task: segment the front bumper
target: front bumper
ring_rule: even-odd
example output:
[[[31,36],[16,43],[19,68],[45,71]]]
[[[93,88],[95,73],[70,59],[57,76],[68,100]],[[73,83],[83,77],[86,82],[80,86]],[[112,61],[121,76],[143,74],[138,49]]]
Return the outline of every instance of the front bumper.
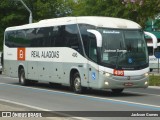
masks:
[[[99,87],[102,89],[110,89],[125,88],[146,88],[148,87],[149,77],[144,75],[134,76],[115,76],[113,75],[109,77],[107,77],[103,75],[102,76],[100,79],[101,83],[100,81]]]

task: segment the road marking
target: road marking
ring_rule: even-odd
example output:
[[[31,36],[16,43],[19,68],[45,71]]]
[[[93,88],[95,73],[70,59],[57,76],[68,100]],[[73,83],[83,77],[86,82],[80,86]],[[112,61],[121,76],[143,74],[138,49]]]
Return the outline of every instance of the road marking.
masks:
[[[18,102],[13,101],[6,99],[1,99],[0,97],[0,101],[9,103],[22,106],[34,109],[42,111],[53,111],[51,110],[38,107],[31,105],[33,106],[26,104],[25,104]],[[91,120],[87,118],[78,117],[74,117],[70,115],[62,113],[56,112],[54,110],[54,113],[60,115],[70,117],[75,119],[84,120]]]
[[[42,111],[52,111],[48,109],[45,109],[38,107],[25,104],[17,102],[11,101],[12,100],[2,99],[0,97],[0,101],[11,103],[17,105],[28,107],[34,109],[36,109]]]
[[[149,88],[154,89],[160,89],[160,86],[149,86]]]
[[[130,93],[142,95],[147,95],[156,96],[160,97],[160,95],[154,94],[142,93],[130,91],[127,90],[123,92],[126,93]]]
[[[53,94],[60,94],[68,96],[72,96],[80,98],[84,98],[96,101],[104,102],[108,102],[113,103],[126,105],[134,107],[139,107],[147,109],[158,110],[160,110],[160,106],[148,104],[141,103],[135,102],[126,101],[122,100],[113,99],[98,97],[87,95],[83,95],[71,93],[64,92],[53,90],[49,90],[38,88],[29,87],[23,86],[8,84],[4,83],[0,83],[0,85],[5,85],[15,87],[23,88],[27,89],[29,88],[29,90],[34,90],[46,92],[49,92]]]
[[[18,80],[18,78],[7,77],[6,75],[6,77],[2,77],[0,78],[9,79],[14,79]]]
[[[158,96],[159,98],[160,95],[154,94],[142,93],[134,92],[126,90],[125,92],[124,90],[124,93],[127,92],[135,94],[144,95]],[[19,78],[15,78],[4,76],[6,77],[0,77],[2,78],[9,79],[7,78],[12,79],[16,79],[17,80]],[[149,88],[154,89],[160,89],[160,87],[150,86],[149,87]],[[3,83],[2,82],[2,84],[3,84]],[[58,92],[58,91],[57,90],[57,92]]]

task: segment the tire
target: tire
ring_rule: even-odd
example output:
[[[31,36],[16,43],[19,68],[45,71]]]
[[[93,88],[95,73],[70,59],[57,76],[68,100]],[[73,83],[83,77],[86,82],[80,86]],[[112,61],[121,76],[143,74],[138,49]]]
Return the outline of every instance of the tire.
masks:
[[[83,89],[81,85],[81,80],[80,76],[78,72],[76,72],[73,76],[73,91],[78,94],[81,94],[83,91]]]
[[[124,89],[112,89],[112,91],[114,94],[118,94],[122,93]]]
[[[24,86],[26,86],[28,84],[26,79],[25,76],[25,72],[23,68],[19,71],[19,83]]]
[[[152,70],[154,69],[150,68],[150,72],[154,71]]]

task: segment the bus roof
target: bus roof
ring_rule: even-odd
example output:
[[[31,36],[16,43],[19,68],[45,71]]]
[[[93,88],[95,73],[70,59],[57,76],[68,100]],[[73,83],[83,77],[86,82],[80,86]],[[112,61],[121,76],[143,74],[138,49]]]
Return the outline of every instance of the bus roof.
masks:
[[[93,25],[99,27],[115,28],[126,29],[141,29],[141,26],[138,24],[132,21],[124,19],[119,18],[107,17],[90,16],[82,16],[80,17],[65,17],[49,19],[42,20],[36,23],[34,23],[18,26],[13,27],[9,27],[5,30],[7,31],[14,30],[26,29],[33,28],[45,27],[54,26],[62,25],[75,24],[88,24]]]

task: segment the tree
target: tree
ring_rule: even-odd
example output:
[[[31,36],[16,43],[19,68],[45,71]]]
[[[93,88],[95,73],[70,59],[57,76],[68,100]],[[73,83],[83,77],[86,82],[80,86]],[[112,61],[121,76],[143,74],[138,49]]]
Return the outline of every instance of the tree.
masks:
[[[127,8],[130,12],[131,10],[130,15],[129,14],[127,15],[130,16],[130,19],[135,21],[142,25],[144,27],[147,20],[151,18],[154,18],[156,14],[157,15],[159,12],[160,14],[160,9],[159,11],[160,5],[160,1],[158,0],[153,0],[155,1],[151,0],[123,0],[127,2],[124,2],[126,8]]]
[[[3,41],[3,35],[4,31],[7,26],[11,26],[11,25],[13,26],[19,24],[23,23],[21,21],[21,20],[25,20],[25,16],[20,13],[24,12],[23,13],[23,14],[26,13],[22,10],[19,9],[21,8],[15,7],[19,5],[17,3],[15,6],[14,1],[2,0],[0,2],[0,12],[1,10],[0,16],[1,20],[0,18],[0,24],[1,22],[0,27],[0,49],[2,49]],[[14,11],[16,12],[13,12]]]
[[[67,16],[71,11],[70,6],[74,3],[73,0],[23,0],[26,4],[31,10],[33,14],[33,22],[36,22],[43,19],[56,18],[56,17]],[[20,1],[14,0],[0,0],[0,12],[1,10],[0,16],[1,20],[0,18],[0,48],[2,51],[3,41],[3,36],[4,30],[8,27],[12,26],[16,26],[24,24],[28,24],[29,17],[29,13],[25,8]]]
[[[81,16],[91,15],[98,16],[103,16],[116,17],[129,19],[134,21],[140,24],[144,27],[145,23],[146,22],[148,18],[152,18],[157,14],[160,12],[160,1],[158,0],[78,0],[74,8],[73,6],[74,11],[73,11],[72,15]]]

